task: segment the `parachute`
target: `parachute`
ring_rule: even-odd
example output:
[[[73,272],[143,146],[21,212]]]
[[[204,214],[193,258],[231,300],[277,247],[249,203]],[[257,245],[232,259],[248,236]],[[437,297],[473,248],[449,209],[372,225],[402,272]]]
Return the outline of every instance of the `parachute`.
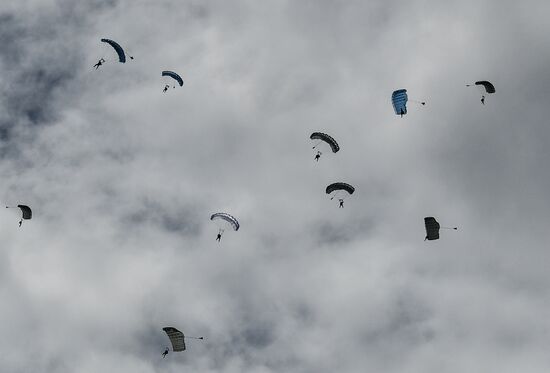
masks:
[[[440,225],[434,217],[425,217],[424,219],[425,223],[426,235],[425,240],[435,240],[439,239],[439,230],[442,229],[451,229],[455,230],[459,229],[456,227],[450,228],[452,227],[441,227]]]
[[[219,213],[214,213],[210,218],[212,221],[219,220],[228,224],[237,232],[240,227],[240,225],[236,218],[226,213],[221,212]]]
[[[169,338],[172,345],[173,352],[186,351],[185,338],[198,339],[203,340],[203,337],[185,337],[183,333],[177,329],[173,327],[164,327],[163,329],[166,333]]]
[[[436,220],[434,217],[425,217],[424,220],[425,222],[426,236],[425,240],[435,240],[439,239],[439,235],[440,225]]]
[[[178,82],[180,86],[183,86],[184,83],[183,80],[180,75],[172,71],[162,71],[162,76],[168,76],[174,79]]]
[[[187,350],[186,349],[185,342],[185,338],[183,333],[177,329],[173,327],[164,327],[163,330],[165,331],[169,338],[174,352],[183,351]]]
[[[319,132],[315,132],[310,135],[310,139],[313,140],[318,140],[323,141],[329,145],[334,153],[338,152],[340,148],[338,144],[332,137],[327,134]],[[315,148],[317,145],[313,147]]]
[[[19,205],[16,206],[21,210],[22,214],[21,220],[19,222],[19,226],[21,226],[23,221],[24,220],[28,220],[32,219],[32,211],[30,207],[28,206],[19,204]],[[6,208],[12,208],[14,207],[6,206]]]
[[[119,62],[124,63],[126,62],[126,56],[124,51],[120,45],[116,42],[112,40],[103,38],[101,41],[102,42],[106,43],[112,46],[115,50],[118,55],[119,59]],[[132,58],[133,59],[134,58],[130,56],[130,58]]]
[[[335,191],[339,191],[343,190],[349,193],[350,195],[354,193],[355,189],[354,187],[349,184],[341,182],[337,182],[331,184],[326,187],[326,194],[330,194],[334,192]]]
[[[408,100],[407,90],[405,89],[401,89],[394,91],[392,94],[392,104],[396,115],[399,115],[403,116],[403,115],[407,114],[407,109],[406,105]]]
[[[477,86],[481,86],[485,89],[486,93],[491,94],[496,92],[494,85],[488,81],[476,81],[475,84]],[[469,86],[471,85],[466,85]]]

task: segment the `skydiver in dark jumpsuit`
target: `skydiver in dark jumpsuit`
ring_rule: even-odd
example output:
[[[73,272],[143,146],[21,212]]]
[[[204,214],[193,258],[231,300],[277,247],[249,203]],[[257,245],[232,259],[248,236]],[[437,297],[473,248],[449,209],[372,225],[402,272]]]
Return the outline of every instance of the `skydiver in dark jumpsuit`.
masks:
[[[169,87],[169,85],[165,85],[164,90],[163,88],[163,93],[167,92],[167,91]]]
[[[169,352],[169,350],[167,347],[163,353],[162,352],[163,360]]]
[[[319,151],[317,151],[317,153],[315,157],[315,159],[318,163],[318,160],[321,158],[319,157],[323,154]]]
[[[482,94],[481,102],[484,106],[485,99],[485,95],[483,95]]]
[[[339,208],[343,208],[344,206],[344,199],[339,199]]]
[[[95,69],[97,70],[105,61],[102,57],[93,67],[97,68]]]

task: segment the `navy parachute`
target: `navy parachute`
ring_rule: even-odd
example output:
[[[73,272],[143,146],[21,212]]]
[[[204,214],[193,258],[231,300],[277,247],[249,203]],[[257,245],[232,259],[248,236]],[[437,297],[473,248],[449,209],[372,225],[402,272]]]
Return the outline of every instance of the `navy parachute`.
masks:
[[[16,206],[16,207],[20,209],[22,213],[22,217],[20,221],[19,222],[19,226],[21,226],[23,221],[24,220],[28,220],[32,219],[32,211],[30,207],[26,205],[22,205],[20,204]],[[6,206],[6,208],[10,208],[12,207]]]
[[[340,148],[337,142],[332,137],[327,134],[319,132],[315,132],[310,135],[310,139],[313,140],[318,140],[327,143],[330,147],[333,153],[334,153],[338,152]],[[319,142],[312,148],[314,149],[318,146]]]
[[[118,56],[120,64],[121,63],[125,63],[126,61],[126,55],[122,47],[116,42],[110,39],[106,39],[104,38],[100,41],[106,43],[112,46],[116,52]],[[130,56],[128,56],[132,59],[134,58]]]
[[[424,220],[425,224],[426,234],[425,240],[435,240],[439,239],[439,230],[442,229],[452,229],[456,230],[459,228],[455,227],[453,228],[445,227],[441,227],[440,225],[434,217],[425,217]]]
[[[162,71],[162,76],[167,76],[172,78],[176,80],[180,86],[183,86],[184,83],[183,80],[180,75],[172,71]]]

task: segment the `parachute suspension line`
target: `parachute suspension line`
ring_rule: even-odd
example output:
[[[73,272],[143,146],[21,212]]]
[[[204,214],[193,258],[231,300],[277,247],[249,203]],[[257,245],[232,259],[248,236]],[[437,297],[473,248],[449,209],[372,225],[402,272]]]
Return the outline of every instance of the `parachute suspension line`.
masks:
[[[337,197],[339,197],[339,193],[341,192],[339,189],[337,192],[336,190],[336,194],[335,192],[330,199],[331,200],[332,200]]]
[[[458,230],[458,227],[440,227],[440,229],[445,229],[454,230]]]
[[[318,145],[322,143],[322,140],[318,140],[312,148],[313,149],[315,149]]]
[[[204,340],[204,337],[196,337],[190,336],[186,336],[183,338],[193,339]]]
[[[421,101],[410,99],[408,101],[416,103],[423,105],[427,104],[425,103],[427,102]]]

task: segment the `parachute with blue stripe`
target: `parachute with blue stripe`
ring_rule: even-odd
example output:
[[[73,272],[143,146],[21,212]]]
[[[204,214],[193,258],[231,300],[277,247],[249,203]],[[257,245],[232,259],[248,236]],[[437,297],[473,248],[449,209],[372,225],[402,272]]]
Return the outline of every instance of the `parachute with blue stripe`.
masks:
[[[394,109],[395,114],[403,117],[403,115],[407,114],[407,104],[409,100],[408,95],[406,89],[398,89],[393,92],[391,97],[392,105]],[[410,100],[411,102],[420,103],[421,105],[425,105],[427,103],[415,100]]]
[[[125,63],[126,61],[126,54],[124,50],[120,45],[120,44],[116,42],[113,40],[105,38],[101,38],[101,42],[105,43],[111,46],[115,51],[118,57],[119,62],[121,63]],[[129,55],[130,59],[134,59],[131,55],[130,57]]]

